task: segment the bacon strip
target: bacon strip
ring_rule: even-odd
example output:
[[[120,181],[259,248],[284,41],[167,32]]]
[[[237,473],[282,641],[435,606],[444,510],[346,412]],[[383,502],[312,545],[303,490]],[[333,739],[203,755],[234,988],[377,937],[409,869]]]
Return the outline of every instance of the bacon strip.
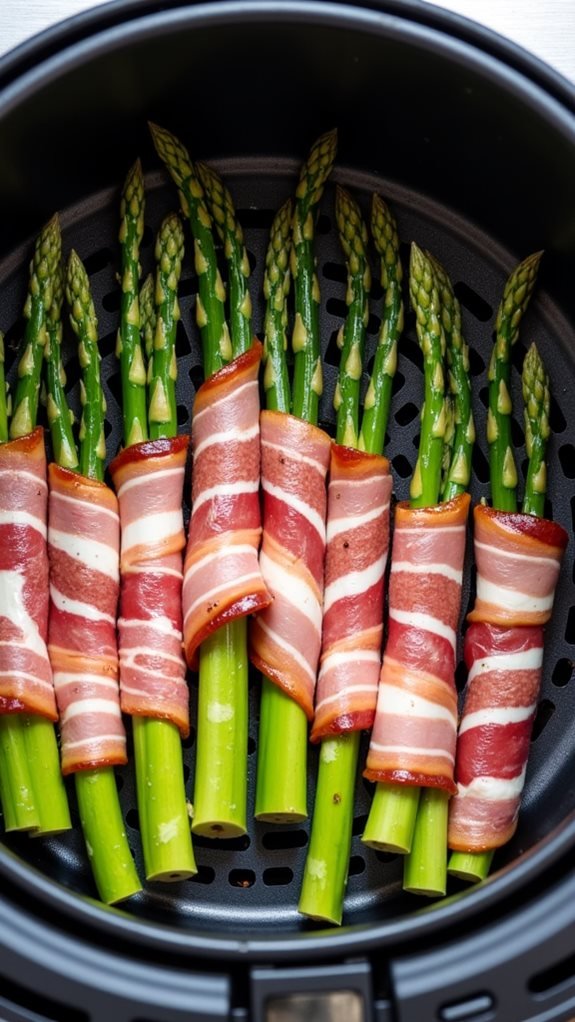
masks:
[[[387,458],[334,444],[331,451],[327,517],[327,545],[325,558],[322,649],[316,694],[315,717],[310,740],[317,741],[326,736],[371,727],[374,719],[380,670],[383,621],[384,579],[389,543],[389,517],[392,482]]]
[[[454,679],[457,628],[459,618],[469,496],[464,493],[448,502],[428,508],[414,509],[402,502],[396,509],[390,582],[389,631],[380,678],[376,715],[364,776],[372,780],[442,788],[452,793],[456,790],[453,778],[457,721],[457,695]]]
[[[0,709],[3,713],[26,712],[43,716],[53,721],[58,718],[52,673],[46,645],[49,605],[47,538],[47,503],[46,460],[42,427],[38,427],[29,434],[0,445]]]
[[[118,621],[121,707],[126,714],[169,720],[178,727],[183,737],[189,735],[189,698],[182,644],[182,553],[185,543],[182,501],[186,460],[189,437],[180,436],[139,443],[126,448],[112,463],[110,467],[119,502],[121,527],[121,584],[120,617]]]
[[[509,841],[516,828],[528,757],[531,732],[540,690],[544,637],[543,626],[550,618],[561,559],[569,537],[563,528],[554,522],[519,513],[502,512],[483,506],[475,507],[475,553],[477,565],[477,595],[465,641],[465,660],[469,672],[457,745],[456,773],[457,793],[450,803],[448,837],[450,848],[466,851],[482,851],[497,848]]]
[[[470,625],[465,638],[465,658],[468,674],[464,708],[458,735],[456,766],[457,793],[450,803],[448,840],[451,848],[456,850],[479,851],[496,848],[508,841],[515,831],[524,782],[531,733],[539,694],[543,653],[543,630],[541,626],[507,628],[482,622]]]
[[[107,485],[51,463],[48,470],[49,498],[48,552],[50,567],[50,609],[48,647],[60,715],[62,771],[64,775],[77,771],[127,763],[126,740],[119,700],[116,618],[119,589],[119,557],[120,527],[116,496]]]
[[[530,515],[495,510],[485,505],[477,505],[474,510],[474,546],[477,571],[477,594],[474,609],[469,615],[469,621],[484,621],[505,626],[545,624],[551,617],[554,594],[562,558],[568,539],[566,531],[556,523]]]
[[[192,424],[193,476],[192,495],[192,512],[184,569],[183,599],[185,652],[189,667],[196,667],[196,651],[206,637],[224,624],[267,606],[270,601],[258,561],[261,526],[259,495],[260,471],[260,450],[258,374],[262,353],[261,343],[257,340],[248,352],[239,356],[207,380],[199,389],[195,397]]]
[[[285,413],[264,410],[261,415],[262,484],[264,498],[264,528],[260,564],[264,580],[274,600],[269,607],[256,615],[252,623],[250,657],[257,668],[296,700],[311,721],[313,714],[314,693],[321,642],[324,556],[325,552],[326,478],[330,456],[331,440],[323,430]]]

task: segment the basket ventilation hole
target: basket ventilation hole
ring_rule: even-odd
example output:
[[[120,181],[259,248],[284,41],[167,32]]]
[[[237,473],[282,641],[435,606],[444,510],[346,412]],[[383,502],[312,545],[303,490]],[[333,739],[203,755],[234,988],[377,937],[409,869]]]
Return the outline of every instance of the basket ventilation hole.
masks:
[[[355,855],[350,857],[348,873],[349,876],[358,876],[365,872],[366,865],[364,858],[360,855]]]
[[[554,434],[564,432],[567,427],[567,422],[554,396],[551,394],[550,407],[550,415],[549,420],[551,429]]]
[[[285,830],[279,829],[276,831],[270,831],[265,833],[262,838],[262,844],[265,849],[270,850],[286,850],[299,848],[307,846],[308,836],[306,831],[302,829],[292,830]]]
[[[412,466],[408,459],[403,454],[399,454],[394,457],[392,462],[395,472],[403,479],[408,478],[412,473]]]
[[[214,882],[216,875],[213,867],[204,865],[198,865],[197,873],[193,876],[189,878],[191,882],[197,883],[203,885],[209,885]]]
[[[326,350],[324,357],[324,361],[329,365],[336,367],[339,367],[341,353],[337,343],[338,334],[339,330],[334,330],[331,335]]]
[[[228,879],[231,886],[248,889],[254,885],[256,878],[254,871],[246,869],[235,869],[230,871]]]
[[[83,260],[84,266],[89,276],[96,274],[112,263],[115,257],[113,252],[109,248],[104,247],[89,255]]]
[[[555,665],[552,675],[552,681],[555,686],[560,688],[566,686],[571,679],[573,673],[574,663],[572,660],[565,658],[561,658]]]
[[[567,619],[567,623],[565,631],[565,640],[571,645],[575,645],[575,607],[570,607]]]
[[[404,405],[396,412],[394,417],[399,426],[407,426],[419,416],[421,409],[411,402],[409,402]]]
[[[288,867],[271,867],[263,871],[263,881],[266,886],[287,886],[293,881],[293,871]]]
[[[488,322],[491,318],[493,314],[493,310],[490,304],[486,301],[473,289],[468,285],[460,281],[454,285],[454,292],[461,305],[469,311],[475,318],[481,322]]]
[[[531,741],[535,742],[544,730],[555,711],[555,705],[550,699],[543,699],[540,703],[537,710],[532,732]]]
[[[570,479],[575,478],[575,447],[571,444],[564,444],[559,449],[558,454],[562,469],[566,477]]]
[[[535,974],[529,981],[528,987],[531,992],[535,994],[548,994],[554,989],[573,981],[575,974],[575,955],[571,955],[547,969]]]
[[[323,274],[326,279],[336,282],[345,284],[347,280],[347,270],[344,264],[328,261],[323,266]]]

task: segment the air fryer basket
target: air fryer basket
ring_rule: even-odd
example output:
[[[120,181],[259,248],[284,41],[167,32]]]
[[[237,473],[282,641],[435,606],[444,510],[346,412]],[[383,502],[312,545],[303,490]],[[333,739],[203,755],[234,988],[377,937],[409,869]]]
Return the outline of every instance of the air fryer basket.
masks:
[[[575,98],[564,83],[519,52],[462,22],[407,2],[354,8],[340,3],[173,5],[157,14],[153,5],[114,3],[102,16],[81,18],[5,62],[0,101],[0,204],[3,222],[0,320],[12,377],[20,338],[31,238],[56,207],[61,213],[65,253],[75,247],[89,271],[98,316],[110,457],[121,444],[120,380],[114,349],[119,307],[117,231],[120,183],[138,154],[147,172],[146,226],[141,256],[144,274],[152,269],[155,233],[165,213],[177,207],[177,195],[153,152],[146,128],[147,117],[177,132],[195,157],[213,162],[233,194],[249,252],[255,329],[261,337],[263,260],[273,214],[293,190],[299,164],[316,135],[336,124],[341,138],[336,168],[324,195],[316,233],[325,385],[319,416],[329,430],[334,424],[332,401],[339,358],[335,337],[345,315],[346,274],[333,214],[334,185],[341,182],[357,197],[366,215],[374,190],[386,198],[397,215],[406,271],[411,239],[434,253],[448,269],[463,309],[464,332],[470,347],[478,443],[474,454],[472,494],[476,500],[489,492],[485,447],[486,377],[495,312],[506,277],[520,257],[545,248],[539,286],[513,354],[518,371],[528,344],[535,339],[550,371],[552,395],[548,514],[572,532],[575,526],[575,291]],[[571,538],[547,635],[543,689],[535,725],[523,807],[516,837],[495,859],[493,878],[476,891],[451,881],[448,900],[428,906],[401,890],[401,858],[374,852],[360,842],[373,787],[359,778],[343,930],[324,932],[298,916],[297,902],[309,831],[307,824],[281,828],[252,822],[260,681],[251,678],[248,835],[228,842],[195,838],[198,875],[177,885],[152,885],[118,911],[97,905],[80,829],[45,841],[5,835],[0,843],[0,973],[13,978],[0,994],[0,1018],[135,1022],[211,1017],[258,1018],[267,997],[284,990],[360,989],[368,1018],[375,989],[375,1018],[410,1017],[530,1019],[541,1001],[551,1010],[563,1000],[557,984],[569,982],[575,912],[565,908],[573,882],[567,857],[575,844],[575,688],[572,680],[575,637],[575,577]],[[397,499],[405,499],[416,456],[422,388],[421,360],[411,313],[407,314],[385,450],[392,462]],[[203,377],[194,314],[195,279],[188,245],[180,292],[178,419],[181,432],[189,430],[193,394]],[[506,982],[480,942],[507,924],[505,964],[521,959],[521,994],[506,1004]],[[133,774],[130,766],[117,774],[131,847],[142,867]],[[368,372],[377,340],[381,292],[374,258],[367,354]],[[526,469],[519,371],[514,372],[514,437],[520,467]],[[80,403],[71,336],[65,347],[72,405]],[[534,931],[553,907],[554,926],[537,952]],[[193,789],[194,731],[185,746],[186,775]],[[317,749],[310,750],[309,807],[313,805]],[[449,973],[455,928],[465,936],[457,946],[458,970]],[[466,572],[463,609],[473,597],[472,571]],[[442,959],[427,961],[431,941]],[[318,963],[311,972],[301,964],[311,957]],[[197,688],[191,677],[192,721]],[[253,966],[250,976],[237,965],[243,960]],[[180,967],[197,969],[182,981]],[[282,961],[295,973],[270,967]],[[246,1014],[250,978],[252,1014]]]

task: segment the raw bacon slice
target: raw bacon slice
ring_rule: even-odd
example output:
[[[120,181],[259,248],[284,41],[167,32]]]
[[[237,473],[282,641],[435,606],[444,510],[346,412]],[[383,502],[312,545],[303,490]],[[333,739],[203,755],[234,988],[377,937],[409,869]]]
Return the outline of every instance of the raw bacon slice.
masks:
[[[389,541],[389,517],[392,482],[387,458],[334,444],[331,450],[324,581],[322,652],[317,685],[314,723],[310,739],[315,742],[327,735],[370,728],[374,719],[380,670],[383,621],[384,581]]]
[[[250,349],[210,377],[198,390],[194,403],[192,423],[193,478],[192,487],[192,511],[184,569],[183,599],[185,652],[189,667],[196,668],[196,651],[206,637],[224,624],[267,606],[270,600],[258,562],[258,551],[261,537],[260,488],[260,446],[258,373],[263,348],[258,340]]]
[[[264,580],[274,601],[253,619],[251,631],[251,659],[258,669],[295,699],[311,721],[313,714],[314,693],[321,642],[323,578],[326,532],[326,479],[332,441],[324,431],[300,419],[281,412],[264,411],[261,415],[262,482],[264,500],[264,528],[260,564]]]
[[[50,612],[48,645],[60,718],[62,770],[64,775],[80,770],[127,763],[125,732],[120,710],[116,621],[119,587],[119,561],[120,527],[116,495],[103,483],[51,463],[48,470],[49,498],[48,552],[50,567]]]
[[[131,445],[115,458],[110,467],[119,502],[121,527],[121,582],[120,615],[118,622],[121,708],[127,714],[169,720],[177,726],[183,738],[189,734],[189,695],[186,680],[186,666],[182,648],[182,553],[185,543],[182,501],[185,469],[189,437],[179,436]]]
[[[46,478],[47,471],[43,432],[40,427],[26,435],[0,445],[0,709],[2,713],[29,712],[56,721],[58,716],[51,668],[46,644],[49,606],[49,572],[47,550],[47,512],[48,490]]]
[[[465,658],[468,674],[464,708],[458,735],[456,765],[457,793],[450,803],[448,837],[450,849],[466,851],[484,851],[506,844],[515,831],[525,777],[531,732],[539,694],[543,653],[543,628],[539,626],[506,628],[484,623],[470,625],[465,638]]]
[[[457,722],[457,695],[454,678],[467,519],[470,499],[468,494],[461,494],[450,501],[431,507],[414,509],[404,502],[396,507],[389,599],[389,630],[379,684],[376,715],[364,775],[372,780],[442,788],[453,794],[456,789],[453,778]]]
[[[545,624],[550,618],[561,561],[568,539],[567,533],[559,524],[527,514],[498,511],[485,505],[477,505],[474,510],[474,547],[477,570],[477,593],[474,608],[467,618],[471,621],[484,621],[505,626]]]

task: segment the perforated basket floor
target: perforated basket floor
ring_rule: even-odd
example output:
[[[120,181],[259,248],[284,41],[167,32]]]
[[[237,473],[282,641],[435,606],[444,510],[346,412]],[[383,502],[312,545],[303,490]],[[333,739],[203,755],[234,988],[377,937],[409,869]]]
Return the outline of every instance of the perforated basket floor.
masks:
[[[317,227],[317,250],[325,388],[320,411],[323,426],[333,428],[332,401],[339,357],[335,336],[345,316],[346,272],[333,215],[335,181],[353,190],[368,218],[372,191],[379,190],[397,214],[406,271],[411,240],[432,251],[447,268],[462,306],[464,332],[470,348],[478,442],[474,452],[472,494],[475,500],[488,493],[488,467],[485,442],[486,374],[496,310],[508,272],[528,252],[507,253],[453,213],[381,179],[337,169],[324,195]],[[254,823],[253,807],[260,682],[255,672],[250,683],[250,734],[248,752],[248,835],[232,841],[194,840],[199,872],[192,880],[170,885],[152,885],[123,908],[137,917],[201,931],[290,932],[314,926],[297,915],[297,905],[308,840],[308,825],[281,827]],[[571,538],[560,581],[553,620],[547,633],[543,688],[535,726],[521,820],[515,839],[495,860],[494,869],[507,864],[558,826],[575,808],[575,684],[572,680],[575,637],[575,584]],[[575,525],[575,404],[573,391],[575,336],[539,286],[514,351],[513,395],[517,411],[512,430],[522,472],[525,464],[519,372],[527,344],[536,339],[550,372],[552,395],[548,513],[572,532]],[[104,386],[108,408],[107,439],[109,459],[121,444],[120,378],[114,352],[120,299],[117,277],[119,189],[87,197],[81,205],[61,212],[65,254],[74,246],[90,274],[98,319]],[[275,211],[294,189],[298,163],[274,160],[231,161],[217,166],[230,186],[244,231],[253,272],[251,282],[255,331],[261,336],[263,317],[262,281],[268,234]],[[372,851],[360,842],[373,788],[359,777],[344,923],[396,918],[420,907],[422,901],[401,891],[401,858]],[[416,457],[423,381],[412,313],[408,314],[401,344],[386,449],[392,463],[397,499],[405,499]],[[74,789],[69,787],[75,825],[71,834],[45,841],[6,835],[0,839],[26,862],[73,891],[96,896],[77,818]],[[195,288],[189,231],[180,291],[181,319],[178,330],[178,420],[181,433],[189,430],[193,393],[204,377],[193,309]],[[8,367],[13,364],[22,334],[22,315],[31,247],[15,252],[0,268],[0,327],[4,330]],[[177,207],[176,192],[161,172],[147,176],[146,228],[141,253],[143,274],[153,269],[155,233],[165,213]],[[117,773],[131,847],[143,874],[133,773],[131,766]],[[374,257],[365,385],[378,335],[382,295],[377,264]],[[79,398],[73,339],[68,334],[65,345],[71,404],[78,410]],[[186,781],[192,800],[195,733],[185,744]],[[313,806],[317,750],[309,749],[309,809]],[[463,598],[463,614],[472,597],[472,571],[468,562]],[[192,722],[195,715],[196,679],[191,676]],[[463,889],[456,881],[450,881],[450,892]],[[460,665],[457,676],[460,686],[465,679]]]

